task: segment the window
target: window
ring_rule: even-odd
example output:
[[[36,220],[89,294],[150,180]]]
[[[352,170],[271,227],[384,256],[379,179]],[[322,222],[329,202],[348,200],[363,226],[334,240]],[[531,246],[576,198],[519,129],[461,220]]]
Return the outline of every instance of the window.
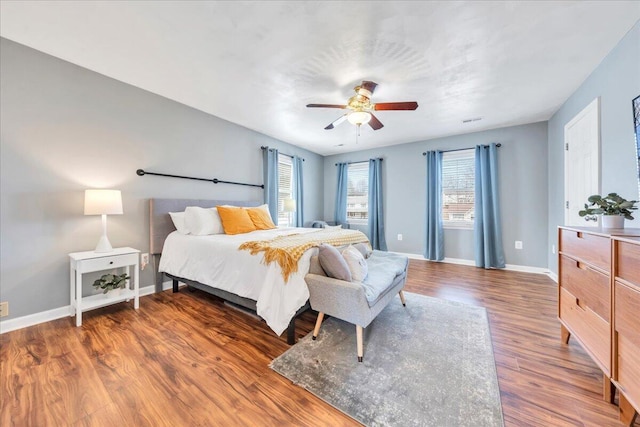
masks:
[[[293,192],[293,176],[292,157],[282,154],[278,154],[278,215],[278,219],[277,224],[284,226],[292,226],[293,222],[292,213],[284,211],[284,200],[292,198]]]
[[[475,153],[474,149],[470,149],[443,153],[442,172],[442,213],[443,223],[446,228],[473,228],[474,217],[475,183]]]
[[[347,209],[347,222],[353,224],[367,224],[368,220],[368,194],[369,172],[369,162],[359,162],[357,163],[352,163],[348,165]]]

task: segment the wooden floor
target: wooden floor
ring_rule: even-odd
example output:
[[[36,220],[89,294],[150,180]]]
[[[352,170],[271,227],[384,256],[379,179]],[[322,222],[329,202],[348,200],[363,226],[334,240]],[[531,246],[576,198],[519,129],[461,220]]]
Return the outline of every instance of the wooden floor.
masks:
[[[276,337],[263,322],[223,305],[220,300],[202,293],[183,290],[176,295],[169,291],[141,298],[139,311],[135,311],[130,304],[121,304],[85,313],[82,327],[75,328],[70,317],[1,335],[0,426],[209,426],[258,425],[345,426],[357,423],[269,369],[269,362],[288,348],[285,337]],[[487,271],[470,267],[411,260],[406,291],[487,307],[488,311],[506,426],[621,426],[617,419],[617,408],[601,399],[601,373],[581,348],[572,340],[569,346],[561,345],[556,314],[556,286],[547,276],[503,271]],[[300,323],[296,333],[302,337],[312,329],[315,317],[307,312]]]

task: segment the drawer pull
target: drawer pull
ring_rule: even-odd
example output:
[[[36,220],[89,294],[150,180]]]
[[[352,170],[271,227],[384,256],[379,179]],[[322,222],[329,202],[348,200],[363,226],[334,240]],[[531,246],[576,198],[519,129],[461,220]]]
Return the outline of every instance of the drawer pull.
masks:
[[[576,261],[576,267],[583,270],[586,270],[587,268],[584,264],[578,261]]]
[[[583,237],[583,233],[581,232],[576,232],[576,237],[580,239],[584,238]]]
[[[115,262],[111,261],[109,263],[110,265],[114,263]]]

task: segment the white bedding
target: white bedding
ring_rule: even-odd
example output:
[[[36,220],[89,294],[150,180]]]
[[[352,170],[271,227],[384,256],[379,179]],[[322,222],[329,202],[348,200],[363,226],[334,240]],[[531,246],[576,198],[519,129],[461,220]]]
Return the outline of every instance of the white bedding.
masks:
[[[201,236],[184,235],[174,231],[166,238],[159,266],[159,271],[214,287],[257,301],[257,314],[263,318],[271,329],[278,335],[282,334],[298,309],[308,301],[309,293],[304,277],[309,269],[311,256],[317,252],[317,248],[313,248],[305,252],[298,264],[298,271],[290,276],[289,281],[285,284],[280,267],[276,262],[268,266],[262,263],[263,253],[252,255],[246,250],[237,250],[241,244],[248,241],[268,240],[281,235],[316,232],[320,229],[304,228],[280,228],[235,235],[222,234]]]

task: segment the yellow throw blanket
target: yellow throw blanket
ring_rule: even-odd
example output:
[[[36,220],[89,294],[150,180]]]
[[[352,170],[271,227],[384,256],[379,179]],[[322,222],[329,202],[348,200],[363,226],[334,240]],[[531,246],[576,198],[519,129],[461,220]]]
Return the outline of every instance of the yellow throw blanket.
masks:
[[[263,262],[268,265],[275,261],[280,265],[285,282],[287,282],[290,275],[298,271],[298,263],[304,252],[310,248],[319,246],[320,244],[325,243],[335,246],[341,246],[356,243],[369,243],[368,238],[361,232],[356,230],[340,229],[321,229],[320,231],[301,234],[283,235],[270,240],[246,242],[240,245],[239,250],[249,250],[253,256],[260,252],[264,252],[264,257]]]

